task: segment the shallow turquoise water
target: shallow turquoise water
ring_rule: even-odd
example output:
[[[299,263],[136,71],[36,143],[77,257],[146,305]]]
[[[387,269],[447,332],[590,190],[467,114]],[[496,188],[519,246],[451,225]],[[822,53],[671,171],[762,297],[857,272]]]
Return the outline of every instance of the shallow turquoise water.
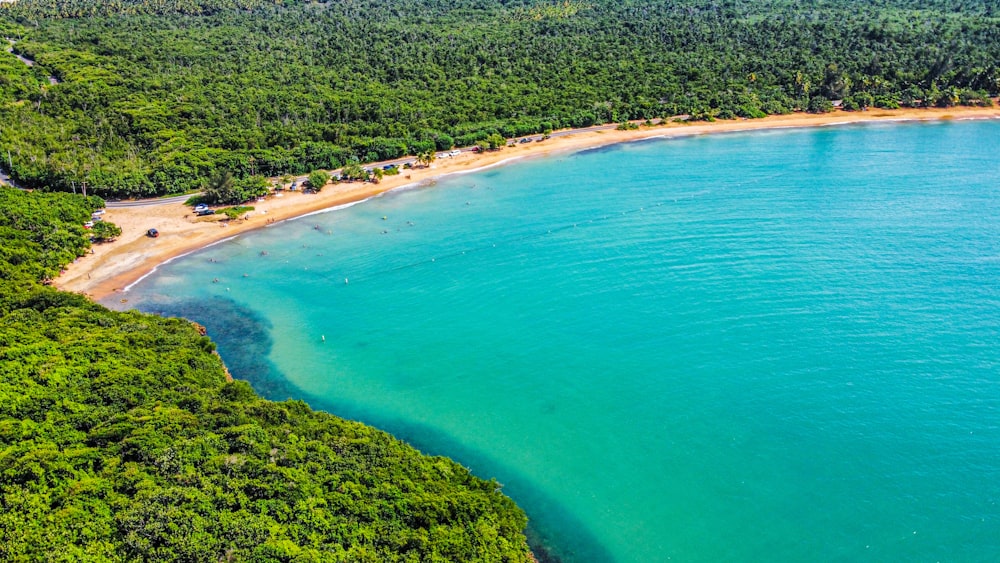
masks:
[[[168,265],[131,291],[130,302],[145,310],[181,314],[206,324],[233,372],[273,398],[303,397],[314,406],[377,425],[431,453],[451,455],[483,477],[495,476],[531,516],[533,541],[564,561],[996,561],[1000,550],[1000,122],[965,122],[834,127],[652,141],[519,163],[381,197],[354,207],[288,222],[215,246]]]

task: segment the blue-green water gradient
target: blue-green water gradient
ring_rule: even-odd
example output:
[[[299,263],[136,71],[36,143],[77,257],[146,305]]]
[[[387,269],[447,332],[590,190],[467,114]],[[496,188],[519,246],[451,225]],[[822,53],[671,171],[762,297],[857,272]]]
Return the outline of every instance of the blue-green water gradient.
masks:
[[[484,477],[495,476],[531,517],[533,542],[562,561],[996,561],[1000,554],[1000,126],[997,121],[832,127],[658,140],[527,161],[380,197],[356,206],[269,227],[170,263],[130,291],[129,302],[145,310],[183,315],[206,324],[232,370],[272,398],[303,397],[314,406],[377,425],[431,453],[450,455]]]

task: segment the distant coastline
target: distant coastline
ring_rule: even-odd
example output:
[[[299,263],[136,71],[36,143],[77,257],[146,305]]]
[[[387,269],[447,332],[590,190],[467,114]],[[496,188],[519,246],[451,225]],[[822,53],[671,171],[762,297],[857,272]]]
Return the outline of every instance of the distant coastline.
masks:
[[[446,175],[472,172],[526,158],[580,150],[639,140],[729,132],[842,125],[867,122],[922,121],[958,119],[1000,119],[1000,108],[950,108],[885,110],[873,109],[862,112],[837,111],[824,114],[795,113],[750,120],[728,120],[643,126],[636,130],[569,130],[544,141],[519,144],[494,152],[480,154],[465,152],[455,157],[437,160],[429,167],[404,170],[398,176],[387,176],[379,183],[345,183],[329,185],[318,194],[292,192],[271,196],[260,202],[249,203],[256,208],[243,219],[227,222],[195,217],[190,209],[181,202],[146,206],[109,208],[104,218],[119,225],[123,232],[116,242],[94,246],[92,252],[69,265],[53,283],[61,289],[85,294],[98,301],[118,293],[127,301],[126,289],[165,262],[248,231],[273,225],[282,221],[357,203],[395,189],[428,185]],[[153,239],[145,235],[148,228],[158,228],[160,236]]]

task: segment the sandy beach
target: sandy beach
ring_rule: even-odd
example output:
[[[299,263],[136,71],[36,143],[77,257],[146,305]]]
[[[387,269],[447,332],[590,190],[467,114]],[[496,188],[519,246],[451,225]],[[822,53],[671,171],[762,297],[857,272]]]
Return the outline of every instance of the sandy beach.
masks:
[[[171,203],[145,206],[108,208],[104,218],[120,226],[124,233],[114,242],[94,245],[92,252],[70,264],[54,282],[61,289],[85,294],[98,301],[120,291],[127,300],[126,288],[165,261],[244,232],[310,213],[363,200],[406,185],[427,183],[446,175],[499,165],[515,160],[656,137],[670,137],[762,129],[821,126],[872,121],[970,119],[1000,119],[1000,108],[949,108],[942,109],[869,110],[862,112],[836,112],[820,115],[799,113],[762,119],[688,123],[668,123],[628,131],[610,130],[572,132],[540,142],[525,143],[482,154],[466,152],[454,157],[435,160],[429,167],[404,170],[398,176],[387,176],[378,184],[360,182],[329,184],[319,193],[285,192],[270,196],[262,201],[246,203],[256,208],[238,221],[222,221],[219,216],[197,217],[184,203]],[[149,228],[156,228],[160,234],[156,239],[145,235]]]

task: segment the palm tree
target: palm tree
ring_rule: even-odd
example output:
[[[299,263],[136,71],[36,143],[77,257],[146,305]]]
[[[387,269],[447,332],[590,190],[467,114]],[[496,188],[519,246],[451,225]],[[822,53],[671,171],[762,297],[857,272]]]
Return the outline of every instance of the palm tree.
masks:
[[[205,196],[209,201],[217,203],[228,203],[233,196],[234,179],[230,170],[219,170],[216,174],[211,177],[205,187]]]
[[[416,158],[416,162],[420,165],[424,167],[428,166],[434,161],[436,157],[436,153],[432,150],[427,150],[418,154]]]

